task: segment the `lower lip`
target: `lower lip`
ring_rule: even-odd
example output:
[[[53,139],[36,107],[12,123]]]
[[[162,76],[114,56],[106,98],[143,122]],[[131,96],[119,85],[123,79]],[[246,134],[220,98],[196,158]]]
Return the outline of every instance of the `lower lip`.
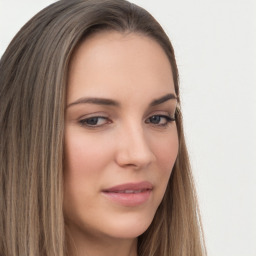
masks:
[[[133,206],[138,206],[143,204],[148,201],[149,198],[151,194],[152,190],[148,190],[138,193],[121,193],[107,192],[103,192],[103,193],[108,199],[124,206],[132,207]]]

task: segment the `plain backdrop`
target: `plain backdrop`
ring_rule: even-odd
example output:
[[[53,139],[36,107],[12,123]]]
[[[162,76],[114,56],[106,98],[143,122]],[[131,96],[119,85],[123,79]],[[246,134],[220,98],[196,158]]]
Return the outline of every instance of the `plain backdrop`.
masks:
[[[160,22],[172,41],[176,54],[180,76],[182,106],[184,118],[185,132],[197,188],[209,256],[256,256],[256,88],[256,0],[197,0],[193,1],[177,0],[133,0],[133,2],[147,9]],[[24,23],[45,6],[54,2],[49,0],[0,0],[0,57],[10,41]]]

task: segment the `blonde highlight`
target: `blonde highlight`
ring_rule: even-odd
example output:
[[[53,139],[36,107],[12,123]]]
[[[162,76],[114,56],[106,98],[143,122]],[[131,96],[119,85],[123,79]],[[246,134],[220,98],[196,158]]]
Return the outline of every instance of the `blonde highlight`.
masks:
[[[0,61],[0,139],[1,143],[0,154],[0,255],[11,256],[22,255],[67,256],[67,244],[69,240],[66,233],[62,207],[63,197],[63,165],[64,125],[67,78],[69,63],[76,48],[91,34],[112,29],[121,33],[131,32],[144,34],[157,41],[165,51],[170,61],[173,73],[176,94],[179,96],[178,73],[174,52],[171,43],[162,28],[152,16],[142,8],[123,0],[81,0],[79,1],[59,1],[40,12],[27,23],[14,38]],[[139,237],[138,252],[140,256],[154,256],[158,255],[167,256],[195,256],[206,255],[195,189],[184,137],[181,112],[179,108],[176,114],[179,141],[179,153],[163,200],[157,211],[154,219],[148,230]]]

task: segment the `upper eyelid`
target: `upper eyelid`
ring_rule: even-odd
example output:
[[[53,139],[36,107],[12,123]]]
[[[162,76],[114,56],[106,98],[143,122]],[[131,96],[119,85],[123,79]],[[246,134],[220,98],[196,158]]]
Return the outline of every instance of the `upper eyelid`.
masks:
[[[171,118],[175,118],[177,110],[176,108],[174,111],[159,110],[151,112],[151,113],[146,115],[143,119],[145,120],[155,115],[157,115],[166,116]],[[102,118],[112,120],[110,119],[114,119],[117,117],[111,118],[112,115],[105,114],[101,113],[90,113],[92,114],[83,115],[78,118],[78,121],[83,120],[84,120],[97,117],[98,118]]]
[[[90,116],[92,117],[83,118],[79,119],[78,122],[81,126],[85,126],[89,128],[92,128],[103,127],[103,126],[108,124],[108,123],[112,123],[110,119],[106,117],[102,116]],[[106,123],[97,125],[93,125],[85,122],[90,119],[92,118],[97,118],[101,119],[99,118],[105,119],[105,121]]]
[[[151,112],[146,115],[146,118],[149,118],[150,116],[157,115],[167,116],[171,117],[175,117],[176,109],[174,110],[170,109],[168,110],[155,110]]]
[[[79,110],[79,112],[81,111],[85,111],[88,113],[85,113],[79,117],[77,118],[84,118],[96,116],[108,117],[111,116],[116,118],[117,117],[123,113],[119,112],[122,110],[114,111],[113,109],[105,108],[105,107],[100,109],[93,111],[94,110],[89,108],[88,110],[84,109]],[[148,109],[145,109],[144,116],[149,116],[151,113],[152,115],[155,113],[167,113],[170,115],[174,114],[177,110],[179,108],[179,104],[176,102],[175,104],[167,105],[160,106],[160,105],[157,106],[153,106]]]
[[[101,112],[95,112],[93,113],[85,114],[81,115],[76,119],[81,120],[92,118],[94,117],[105,118],[109,118],[109,115],[105,113]]]
[[[156,115],[152,115],[148,117],[145,121],[146,121],[152,117],[155,116],[160,116],[161,118],[165,118],[172,121],[175,120],[175,116],[160,114],[154,114]]]
[[[104,126],[112,123],[111,119],[107,117],[101,116],[93,116],[85,118],[79,120],[80,125],[91,129],[96,128],[94,129],[99,128],[104,127]],[[170,115],[158,114],[154,114],[145,119],[145,123],[152,124],[155,126],[165,126],[169,123],[173,121],[175,121],[175,117],[171,117]],[[159,116],[163,118],[166,118],[166,124],[154,124],[149,121],[150,122],[146,122],[153,116]],[[92,118],[101,118],[105,119],[106,123],[93,125],[93,124],[86,123],[86,120],[88,120]]]
[[[84,117],[79,118],[79,121],[82,121],[94,118],[99,118],[100,119],[101,118],[106,120],[110,120],[110,118],[106,116],[98,115],[92,115],[94,116]]]

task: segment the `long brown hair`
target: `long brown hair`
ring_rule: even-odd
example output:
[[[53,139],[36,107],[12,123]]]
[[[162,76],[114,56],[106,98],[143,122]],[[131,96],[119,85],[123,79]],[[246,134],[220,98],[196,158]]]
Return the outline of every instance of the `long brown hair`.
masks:
[[[82,0],[78,1],[60,1],[46,8],[31,19],[19,32],[12,41],[0,61],[0,219],[0,255],[9,256],[41,256],[67,256],[65,227],[62,206],[63,198],[63,164],[64,124],[67,76],[69,63],[73,53],[80,43],[93,33],[99,33],[104,30],[114,30],[122,33],[127,32],[140,33],[149,37],[158,42],[163,48],[169,59],[172,69],[176,94],[179,96],[178,72],[173,48],[166,34],[156,20],[146,11],[140,7],[123,0]],[[152,223],[146,232],[139,237],[138,246],[138,256],[200,256],[206,254],[195,190],[185,143],[183,131],[181,111],[179,107],[176,114],[176,119],[179,138],[179,152],[164,198],[157,211]]]

